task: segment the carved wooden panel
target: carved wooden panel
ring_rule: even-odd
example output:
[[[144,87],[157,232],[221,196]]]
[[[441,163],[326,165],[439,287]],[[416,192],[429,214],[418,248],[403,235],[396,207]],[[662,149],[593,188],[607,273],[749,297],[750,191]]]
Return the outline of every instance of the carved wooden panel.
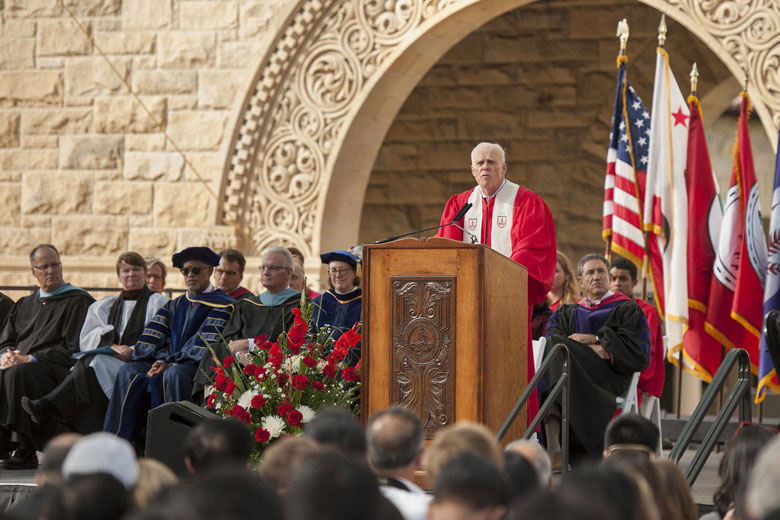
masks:
[[[392,299],[391,325],[392,343],[391,363],[392,371],[390,379],[392,387],[391,394],[392,400],[418,413],[423,423],[426,436],[430,436],[438,429],[455,421],[455,342],[456,278],[452,276],[433,277],[391,277]]]

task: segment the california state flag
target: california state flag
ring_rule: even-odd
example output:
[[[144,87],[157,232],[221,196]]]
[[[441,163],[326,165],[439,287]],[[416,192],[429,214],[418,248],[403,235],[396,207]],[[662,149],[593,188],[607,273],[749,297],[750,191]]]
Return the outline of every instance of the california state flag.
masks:
[[[728,348],[743,348],[748,351],[755,374],[759,361],[759,343],[762,320],[762,298],[766,273],[767,249],[759,206],[759,195],[755,175],[747,123],[750,109],[747,92],[741,92],[742,99],[730,186],[726,197],[723,222],[708,305],[706,331]]]
[[[688,320],[687,272],[687,251],[688,209],[685,176],[687,149],[689,109],[669,66],[669,57],[664,48],[658,47],[652,106],[650,146],[644,206],[643,229],[650,232],[650,240],[656,240],[662,252],[663,263],[665,306],[665,321],[670,351],[679,352]]]

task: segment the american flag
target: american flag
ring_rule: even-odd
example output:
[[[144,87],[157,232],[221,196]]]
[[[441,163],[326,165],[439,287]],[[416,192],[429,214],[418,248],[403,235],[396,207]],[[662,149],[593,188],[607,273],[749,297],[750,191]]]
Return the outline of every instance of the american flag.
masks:
[[[602,235],[605,241],[611,240],[611,250],[629,259],[641,268],[645,255],[645,242],[642,230],[642,206],[648,160],[650,129],[650,114],[633,88],[627,83],[626,60],[622,59],[619,65],[615,100],[607,161]],[[651,261],[650,266],[656,297],[656,301],[663,317],[663,299],[662,266],[660,252],[651,244]]]

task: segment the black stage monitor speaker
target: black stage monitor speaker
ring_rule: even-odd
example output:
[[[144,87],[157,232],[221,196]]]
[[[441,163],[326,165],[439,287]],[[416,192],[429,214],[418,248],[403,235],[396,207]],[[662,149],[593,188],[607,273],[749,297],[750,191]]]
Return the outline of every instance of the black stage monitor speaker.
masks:
[[[178,475],[187,475],[187,471],[184,462],[184,449],[185,439],[190,430],[205,420],[221,417],[212,412],[202,408],[191,402],[183,401],[160,405],[148,412],[148,420],[145,455],[163,462]]]

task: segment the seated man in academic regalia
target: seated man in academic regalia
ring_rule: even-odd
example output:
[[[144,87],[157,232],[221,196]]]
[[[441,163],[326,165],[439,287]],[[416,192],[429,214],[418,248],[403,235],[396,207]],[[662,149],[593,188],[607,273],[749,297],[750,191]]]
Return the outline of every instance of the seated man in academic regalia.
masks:
[[[213,268],[218,265],[220,256],[207,247],[190,247],[172,256],[173,266],[180,269],[185,278],[186,293],[163,306],[147,325],[143,333],[134,346],[132,360],[120,368],[108,406],[103,429],[130,440],[139,415],[144,406],[144,400],[149,393],[151,408],[164,403],[191,399],[194,377],[202,357],[208,353],[207,343],[218,343],[223,329],[233,312],[235,305],[235,300],[209,283]]]
[[[578,265],[579,282],[586,296],[577,303],[561,305],[549,320],[546,334],[548,351],[558,343],[566,343],[571,353],[570,384],[570,421],[572,433],[572,453],[575,457],[583,451],[588,455],[599,456],[603,450],[603,437],[605,429],[616,409],[616,398],[626,392],[632,374],[648,366],[650,351],[650,335],[646,319],[640,307],[630,297],[609,291],[609,267],[604,256],[589,253],[581,259]],[[561,412],[559,399],[545,422],[548,451],[554,464],[560,466],[560,444]],[[557,381],[562,369],[562,356],[557,356],[545,379],[549,388]]]
[[[80,349],[83,354],[63,382],[40,399],[22,398],[22,406],[31,416],[35,423],[41,425],[41,442],[45,442],[56,433],[52,428],[45,428],[52,422],[64,423],[69,429],[85,434],[101,430],[109,398],[112,394],[115,380],[119,369],[132,358],[133,347],[143,331],[146,324],[168,300],[164,295],[153,291],[146,286],[147,264],[143,257],[135,252],[125,252],[118,257],[115,270],[123,290],[118,294],[106,296],[90,306],[80,334]]]
[[[13,306],[14,302],[11,298],[4,294],[0,292],[0,332],[4,328]]]
[[[38,280],[39,288],[30,295],[22,298],[13,306],[6,325],[0,336],[0,426],[0,451],[7,452],[10,447],[10,432],[16,433],[20,443],[13,456],[4,462],[3,467],[10,469],[27,469],[37,467],[38,462],[35,450],[35,433],[30,416],[21,408],[21,397],[39,398],[57,386],[67,375],[74,362],[71,355],[79,350],[79,334],[89,306],[95,301],[87,292],[63,281],[61,260],[57,249],[48,243],[35,247],[30,255],[33,276]]]
[[[289,251],[282,247],[273,246],[261,258],[261,282],[266,291],[257,296],[240,300],[234,313],[224,330],[223,336],[228,343],[226,349],[224,345],[212,345],[220,361],[229,355],[235,355],[240,362],[247,362],[247,353],[254,345],[253,339],[259,335],[266,335],[269,341],[275,341],[281,332],[289,330],[294,320],[292,309],[300,307],[301,293],[289,287],[294,261]],[[215,365],[211,359],[204,359],[199,372],[196,377],[195,393],[203,389],[215,372],[210,368]]]
[[[253,293],[244,287],[240,285],[243,278],[246,262],[244,255],[239,251],[235,249],[226,249],[219,252],[220,260],[219,264],[214,270],[214,285],[236,300],[253,297]]]

